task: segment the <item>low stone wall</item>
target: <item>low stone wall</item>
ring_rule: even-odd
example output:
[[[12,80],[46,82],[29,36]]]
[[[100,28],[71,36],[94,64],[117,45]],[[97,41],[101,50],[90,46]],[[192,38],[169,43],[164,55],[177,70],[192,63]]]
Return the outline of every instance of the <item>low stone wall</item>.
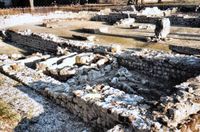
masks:
[[[200,55],[200,49],[196,48],[194,48],[182,46],[171,45],[169,46],[170,50],[171,50],[176,53],[184,54],[191,55]]]
[[[129,67],[129,69],[136,70],[139,72],[152,77],[178,82],[181,82],[188,79],[189,78],[196,76],[200,74],[200,59],[196,57],[189,56],[176,54],[170,54],[162,52],[156,51],[144,50],[140,50],[142,51],[126,52],[117,56],[119,64],[126,67]]]
[[[31,33],[29,34],[23,35],[19,33],[17,33],[13,31],[9,30],[10,31],[6,31],[7,38],[6,39],[11,41],[15,43],[16,43],[17,46],[21,46],[26,49],[33,51],[39,51],[43,52],[47,51],[51,53],[56,53],[57,51],[57,46],[60,46],[58,45],[60,44],[55,42],[42,39],[40,36],[35,35]]]
[[[200,110],[199,96],[200,80],[200,76],[196,76],[198,77],[188,79],[187,81],[175,86],[176,92],[170,96],[162,97],[160,99],[160,103],[163,104],[163,108],[156,114],[158,115],[160,114],[159,118],[165,123],[166,123],[168,127],[176,126],[179,124],[183,125],[182,130],[183,131],[187,132],[188,131],[199,131],[199,127],[196,126],[199,124],[199,119],[198,119],[194,116],[197,115],[198,117]],[[190,122],[185,119],[187,119],[191,121],[187,127],[185,123]],[[173,104],[172,106],[170,105]]]
[[[168,16],[169,20],[170,18],[171,25],[180,26],[195,27],[199,27],[200,23],[200,19],[199,17],[189,16],[183,16],[171,15],[173,16]],[[155,17],[141,16],[137,16],[133,18],[137,19],[136,20],[136,22],[141,23],[150,23],[155,24],[156,22],[160,17]]]
[[[199,9],[199,5],[197,4],[193,4],[193,3],[198,2],[200,1],[196,0],[192,0],[194,1],[188,0],[189,2],[193,2],[190,4],[185,4],[181,3],[177,4],[178,3],[172,4],[167,4],[163,5],[162,3],[157,5],[155,6],[157,7],[162,10],[166,10],[172,8],[178,8],[178,11],[184,13],[182,12],[187,13],[193,13],[198,12],[200,11]],[[143,5],[138,7],[138,9],[142,9],[148,7],[156,7],[154,6],[156,5],[152,5],[148,4],[150,5]]]
[[[161,17],[157,16],[149,16],[141,15],[137,15],[137,13],[132,13],[130,12],[129,14],[125,12],[113,12],[108,15],[97,15],[91,18],[91,20],[96,21],[103,21],[107,22],[111,24],[113,24],[122,19],[128,18],[128,14],[131,18],[135,18],[135,22],[140,23],[150,23],[155,24],[157,20],[161,18],[162,16]],[[199,27],[200,23],[200,18],[192,16],[182,16],[172,15],[170,16],[166,16],[170,19],[171,25],[185,26],[194,27]]]
[[[27,67],[23,64],[17,64],[14,62],[10,61],[11,64],[7,65],[1,65],[0,71],[14,79],[33,89],[54,101],[64,107],[65,107],[73,113],[82,118],[86,122],[88,122],[97,127],[104,128],[104,130],[111,128],[120,123],[124,123],[131,126],[131,122],[135,122],[136,125],[132,127],[137,130],[145,130],[150,129],[150,125],[148,121],[145,121],[138,111],[140,109],[136,105],[144,99],[142,97],[135,95],[130,95],[126,94],[122,91],[108,86],[101,85],[92,87],[88,86],[84,87],[79,90],[75,90],[75,88],[71,88],[67,83],[62,83],[53,79],[53,78],[49,77],[38,71],[33,70]],[[118,104],[118,109],[115,109],[113,104],[112,98],[118,100],[118,103],[123,102],[122,104]],[[138,114],[137,118],[131,116],[133,113]],[[129,107],[133,107],[132,109]]]
[[[117,89],[104,84],[103,83],[92,86],[86,85],[78,88],[70,86],[68,83],[62,83],[50,77],[43,74],[42,72],[31,69],[25,66],[27,62],[25,60],[20,62],[7,59],[2,60],[0,59],[1,64],[0,68],[0,72],[1,72],[16,80],[33,89],[54,101],[61,106],[65,107],[73,113],[82,118],[86,122],[93,124],[96,127],[100,127],[100,130],[105,129],[105,130],[111,128],[120,123],[129,126],[132,131],[148,131],[152,130],[156,131],[160,130],[173,131],[178,130],[177,126],[184,123],[184,122],[190,115],[195,114],[200,110],[199,99],[199,95],[200,77],[198,76],[195,78],[190,79],[186,82],[179,85],[174,88],[174,92],[169,95],[165,95],[161,96],[159,100],[155,103],[150,101],[143,96],[135,94],[128,94],[123,91]],[[137,61],[139,63],[147,61],[152,59],[153,51],[149,54],[142,52],[132,52],[128,62],[132,63],[134,59],[134,56],[140,57]],[[173,55],[162,54],[159,52],[160,54],[156,56],[154,54],[153,59],[155,59],[155,64],[159,64],[162,62],[156,60],[167,57],[168,59]],[[198,123],[194,122],[195,129],[191,127],[191,130],[196,130]],[[131,54],[126,53],[127,56]],[[185,57],[180,55],[179,55],[179,57]],[[142,53],[143,53],[143,57],[141,57]],[[195,63],[191,63],[192,66]],[[122,53],[121,56],[124,57]],[[126,64],[129,66],[131,64]],[[190,128],[186,129],[189,130]]]
[[[167,80],[174,80],[174,79],[178,82],[185,80],[191,77],[193,77],[199,74],[200,73],[199,69],[200,67],[199,63],[200,59],[195,57],[176,54],[170,54],[157,51],[149,51],[144,50],[140,51],[136,51],[132,53],[126,52],[122,54],[117,56],[118,60],[118,61],[122,66],[132,68],[130,69],[136,70],[136,69],[141,73],[158,78],[164,79]],[[111,47],[100,46],[93,44],[95,43],[84,42],[69,40],[62,39],[57,37],[53,35],[52,36],[47,34],[36,34],[32,33],[30,34],[18,33],[11,31],[7,31],[8,38],[12,41],[20,45],[26,46],[30,49],[32,49],[38,51],[48,52],[53,53],[55,54],[57,51],[57,47],[60,46],[69,50],[73,52],[85,52],[102,53],[104,54],[109,53],[113,50],[112,49]]]
[[[28,50],[36,51],[40,52],[44,52],[56,54],[58,50],[56,49],[59,47],[63,48],[67,48],[67,50],[75,52],[89,52],[100,53],[104,54],[112,51],[112,47],[100,46],[91,42],[87,42],[71,40],[60,38],[56,36],[51,34],[39,33],[33,33],[30,31],[16,32],[11,30],[7,30],[6,32],[6,36],[4,36],[4,38],[12,42],[18,46],[19,46]]]

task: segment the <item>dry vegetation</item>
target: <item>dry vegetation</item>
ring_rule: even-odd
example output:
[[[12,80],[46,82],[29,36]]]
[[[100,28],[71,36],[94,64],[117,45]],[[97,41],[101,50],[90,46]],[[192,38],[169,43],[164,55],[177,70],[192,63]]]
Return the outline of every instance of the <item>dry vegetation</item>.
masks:
[[[9,104],[0,99],[0,131],[11,131],[16,127],[18,123],[21,119],[21,118],[20,114],[13,110]],[[0,77],[0,86],[2,86],[5,82],[4,78]]]
[[[13,111],[13,109],[5,102],[1,100],[0,101],[0,131],[12,131],[21,119],[20,113],[19,115],[17,112]]]

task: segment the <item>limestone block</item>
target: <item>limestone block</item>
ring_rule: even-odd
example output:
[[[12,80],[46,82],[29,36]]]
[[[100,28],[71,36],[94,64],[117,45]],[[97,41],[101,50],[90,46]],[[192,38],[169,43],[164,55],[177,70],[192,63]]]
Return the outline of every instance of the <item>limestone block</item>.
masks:
[[[121,46],[119,45],[112,45],[111,48],[111,52],[114,53],[120,53],[121,51]]]
[[[61,63],[56,66],[57,69],[61,69],[65,67],[73,67],[74,66],[76,62],[75,63],[76,59],[75,60],[77,53],[72,53],[70,54],[64,59],[60,62]]]
[[[109,31],[108,27],[100,27],[99,30],[100,33],[108,33]]]
[[[101,66],[108,62],[109,61],[106,57],[104,58],[103,58],[99,60],[98,60],[96,64],[99,66]]]
[[[60,57],[56,57],[50,58],[44,61],[37,63],[36,66],[38,70],[45,70],[47,68],[52,69],[56,69],[56,67],[53,68],[52,66],[55,64],[57,64],[59,60],[65,59],[66,58],[70,56],[71,55],[73,54],[68,54],[70,55],[65,55]]]
[[[115,25],[122,26],[126,26],[130,27],[131,24],[132,26],[135,22],[135,19],[133,18],[125,18],[127,19],[122,19],[119,21],[115,23]]]
[[[59,71],[59,75],[64,76],[71,76],[76,74],[76,70],[75,69],[71,69],[71,68],[66,67],[64,68]]]
[[[88,27],[86,28],[82,28],[82,31],[85,33],[98,34],[100,33],[99,29]]]
[[[19,71],[23,69],[24,68],[24,64],[18,63],[14,63],[16,64],[13,64],[10,66],[12,70],[17,71]]]
[[[76,56],[76,64],[87,64],[91,62],[95,57],[96,56],[92,53],[83,53]]]
[[[91,80],[89,81],[94,80],[103,76],[103,75],[100,71],[92,70],[88,72],[88,79]]]
[[[99,13],[102,15],[102,14],[105,15],[109,15],[110,12],[111,14],[112,10],[110,8],[106,8],[102,10],[101,9]]]
[[[169,18],[165,18],[158,20],[156,24],[155,32],[155,36],[159,39],[163,39],[167,38],[167,36],[170,32],[170,22]]]

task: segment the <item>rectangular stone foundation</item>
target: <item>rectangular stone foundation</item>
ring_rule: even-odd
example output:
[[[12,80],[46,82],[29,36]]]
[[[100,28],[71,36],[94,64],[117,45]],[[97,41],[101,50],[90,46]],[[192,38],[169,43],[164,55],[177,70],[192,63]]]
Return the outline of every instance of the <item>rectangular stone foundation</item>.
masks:
[[[61,82],[50,77],[44,74],[43,71],[39,71],[29,68],[26,65],[31,62],[20,60],[16,61],[10,60],[6,61],[2,59],[0,60],[1,64],[0,69],[1,72],[31,88],[49,98],[61,106],[65,107],[73,113],[80,117],[85,121],[105,130],[113,127],[118,124],[122,124],[127,126],[131,129],[137,131],[164,130],[171,131],[179,130],[178,126],[183,124],[191,115],[196,114],[200,111],[199,99],[200,77],[199,78],[200,70],[200,59],[193,56],[174,54],[148,50],[141,50],[123,51],[118,54],[111,53],[111,47],[103,47],[95,45],[88,45],[84,43],[84,47],[79,43],[72,43],[75,41],[69,41],[56,38],[56,42],[53,40],[44,38],[45,34],[41,35],[23,35],[23,33],[18,33],[12,32],[10,39],[19,44],[25,41],[34,42],[32,43],[27,43],[31,47],[41,50],[41,47],[34,46],[35,43],[41,43],[43,42],[55,47],[59,45],[65,47],[70,48],[70,52],[79,52],[79,53],[88,51],[95,53],[104,54],[101,56],[105,56],[109,54],[112,60],[118,60],[113,65],[109,63],[108,64],[118,70],[123,69],[119,75],[115,73],[114,76],[108,76],[109,72],[100,77],[89,82],[80,82],[75,85],[70,85],[69,80],[66,82]],[[167,92],[164,95],[158,96],[158,100],[153,99],[149,101],[148,95],[137,92],[130,93],[123,90],[119,90],[118,86],[114,87],[109,86],[109,83],[105,83],[104,80],[98,81],[99,78],[108,78],[112,80],[114,77],[119,76],[126,81],[130,77],[126,72],[126,67],[130,70],[136,71],[145,76],[148,76],[154,79],[169,83],[173,82],[176,87],[166,87],[166,90],[162,87],[152,89],[149,85],[149,94],[152,94]],[[106,67],[101,68],[92,69],[95,73],[100,71]],[[47,52],[52,52],[52,49],[47,47]],[[129,88],[137,90],[134,85]],[[77,73],[76,77],[82,75]],[[133,77],[133,81],[137,81]],[[123,66],[125,68],[119,68]],[[146,83],[141,81],[141,83]]]
[[[155,129],[171,129],[176,130],[178,124],[183,122],[185,120],[192,114],[196,114],[200,110],[200,106],[198,102],[198,89],[200,85],[199,77],[191,79],[187,82],[180,85],[176,86],[176,91],[173,95],[165,96],[161,97],[156,106],[153,102],[149,102],[142,96],[135,94],[128,94],[123,91],[117,89],[104,84],[100,84],[92,86],[87,85],[82,87],[77,90],[72,87],[66,83],[62,83],[52,78],[47,76],[40,72],[29,68],[24,65],[25,63],[18,64],[14,61],[10,61],[10,64],[3,64],[1,67],[1,72],[22,83],[25,85],[30,87],[64,107],[65,107],[73,113],[82,118],[85,122],[89,122],[95,126],[102,128],[107,129],[111,128],[118,124],[124,124],[129,126],[131,130],[140,131],[147,131]],[[155,60],[144,56],[142,58],[148,59],[153,62]],[[184,114],[181,116],[178,114],[180,113]],[[137,60],[141,62],[141,59]],[[153,111],[151,110],[153,107]]]

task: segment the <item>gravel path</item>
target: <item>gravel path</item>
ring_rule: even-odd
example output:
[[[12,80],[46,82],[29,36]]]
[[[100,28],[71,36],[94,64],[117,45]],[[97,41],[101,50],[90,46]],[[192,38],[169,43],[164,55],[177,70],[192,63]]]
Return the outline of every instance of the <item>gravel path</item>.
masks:
[[[15,127],[14,131],[19,132],[53,132],[57,131],[62,132],[88,132],[92,131],[91,127],[90,127],[84,123],[78,118],[67,111],[66,109],[59,106],[55,104],[29,88],[18,84],[20,86],[12,86],[17,84],[14,81],[7,77],[1,74],[0,73],[1,80],[4,79],[3,84],[4,85],[1,85],[0,93],[2,93],[1,99],[2,99],[12,106],[12,108],[16,111],[20,113],[23,118],[16,128]]]

